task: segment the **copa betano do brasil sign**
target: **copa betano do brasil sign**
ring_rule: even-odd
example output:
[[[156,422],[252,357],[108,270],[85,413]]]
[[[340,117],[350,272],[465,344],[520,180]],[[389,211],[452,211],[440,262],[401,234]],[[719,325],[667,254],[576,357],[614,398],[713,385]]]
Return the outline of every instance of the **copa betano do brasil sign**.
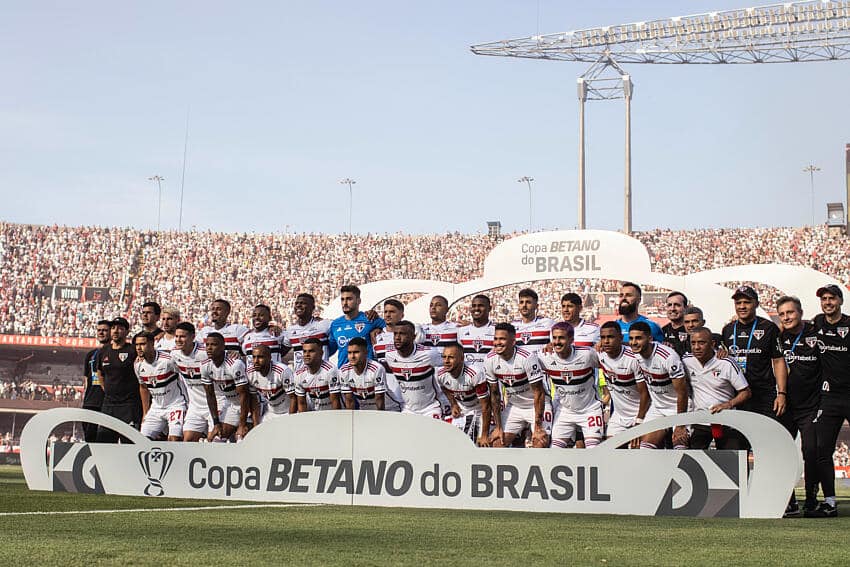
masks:
[[[633,428],[591,450],[501,449],[477,448],[459,429],[440,421],[390,412],[342,411],[305,413],[261,424],[239,444],[153,442],[116,419],[86,410],[63,408],[43,412],[29,421],[22,435],[22,465],[30,489],[159,497],[247,500],[277,502],[611,514],[753,517],[780,517],[801,469],[797,449],[788,433],[772,420],[750,413],[729,411],[712,416],[703,413],[683,414]],[[756,466],[748,472],[745,452],[620,450],[616,447],[658,426],[709,421],[735,426],[753,442]],[[110,427],[130,439],[133,444],[53,444],[49,462],[45,458],[46,441],[55,426],[70,421],[88,421]]]

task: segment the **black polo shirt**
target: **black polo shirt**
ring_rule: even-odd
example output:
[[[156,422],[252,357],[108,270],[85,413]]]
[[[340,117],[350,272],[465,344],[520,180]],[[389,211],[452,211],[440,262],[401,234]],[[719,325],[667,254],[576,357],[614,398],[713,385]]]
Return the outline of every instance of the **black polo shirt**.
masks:
[[[831,324],[826,321],[825,315],[819,313],[812,321],[817,334],[821,351],[821,365],[823,378],[822,393],[825,398],[838,396],[845,397],[850,395],[850,316],[842,314],[841,318],[836,324]]]
[[[729,357],[741,367],[753,393],[754,398],[775,396],[776,390],[776,383],[771,360],[784,357],[779,342],[779,329],[773,322],[762,317],[757,316],[752,322],[746,324],[736,320],[724,326],[721,333],[723,341],[729,351]]]
[[[822,379],[821,368],[821,354],[815,327],[809,323],[804,323],[802,330],[797,333],[786,331],[780,332],[780,343],[789,369],[787,388],[787,402],[791,410],[802,412],[815,410],[819,406]]]
[[[105,392],[104,404],[120,404],[140,402],[139,383],[134,371],[133,365],[136,359],[136,352],[134,346],[128,343],[118,349],[114,349],[111,343],[101,349],[99,366],[104,382],[103,387]]]

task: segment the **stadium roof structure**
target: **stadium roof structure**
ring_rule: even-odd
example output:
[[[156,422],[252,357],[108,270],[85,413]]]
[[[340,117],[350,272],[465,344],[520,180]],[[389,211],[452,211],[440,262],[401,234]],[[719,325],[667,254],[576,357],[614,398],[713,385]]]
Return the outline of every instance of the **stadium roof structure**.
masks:
[[[578,80],[579,118],[579,168],[577,228],[586,229],[585,128],[585,101],[625,99],[625,144],[624,233],[632,231],[631,128],[631,102],[634,86],[631,76],[622,69],[624,64],[736,64],[809,62],[850,59],[850,1],[808,0],[631,23],[607,26],[471,45],[472,52],[479,55],[590,63],[590,67]],[[850,228],[850,207],[846,224]]]
[[[621,64],[722,64],[800,62],[850,59],[850,1],[814,0],[667,18],[658,20],[607,26],[484,43],[472,46],[470,50],[480,55],[594,63],[609,56]]]

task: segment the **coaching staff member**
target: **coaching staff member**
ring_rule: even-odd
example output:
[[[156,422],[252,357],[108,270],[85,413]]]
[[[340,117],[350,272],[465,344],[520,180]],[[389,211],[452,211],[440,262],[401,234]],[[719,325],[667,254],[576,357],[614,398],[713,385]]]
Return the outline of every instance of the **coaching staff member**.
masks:
[[[88,352],[85,358],[83,368],[84,392],[82,408],[87,410],[101,412],[104,394],[101,384],[101,377],[98,369],[101,356],[101,349],[111,342],[110,332],[111,328],[111,322],[107,320],[100,320],[96,326],[96,338],[100,346]],[[98,425],[90,423],[82,423],[85,442],[95,442],[97,435]]]
[[[101,411],[125,422],[139,430],[142,418],[142,409],[139,386],[134,370],[136,355],[134,346],[126,341],[130,326],[128,321],[120,316],[111,321],[110,335],[111,343],[103,347],[98,368],[101,374],[104,397]],[[97,442],[106,443],[115,443],[120,436],[111,429],[99,426],[97,436]]]

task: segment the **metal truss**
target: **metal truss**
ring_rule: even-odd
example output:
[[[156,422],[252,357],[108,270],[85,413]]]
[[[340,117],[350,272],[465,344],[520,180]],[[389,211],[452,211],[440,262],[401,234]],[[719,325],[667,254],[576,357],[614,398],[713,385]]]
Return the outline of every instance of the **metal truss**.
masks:
[[[606,58],[612,58],[621,64],[725,64],[802,62],[850,59],[850,1],[810,0],[642,22],[601,27],[485,43],[471,46],[473,53],[481,55],[595,63]]]

